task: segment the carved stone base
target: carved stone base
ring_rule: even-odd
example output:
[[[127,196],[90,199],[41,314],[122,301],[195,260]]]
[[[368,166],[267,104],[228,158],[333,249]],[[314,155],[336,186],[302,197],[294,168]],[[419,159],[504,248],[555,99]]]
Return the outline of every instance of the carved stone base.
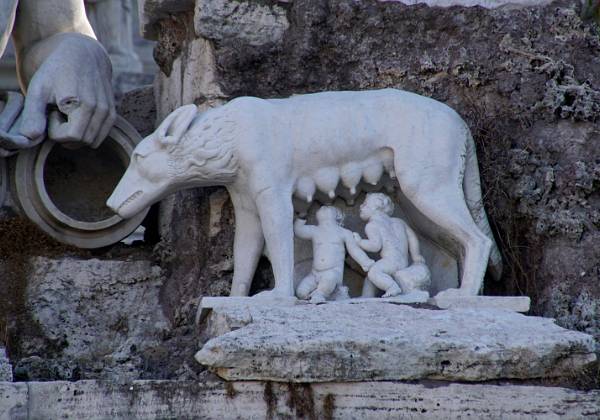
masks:
[[[452,381],[480,381],[504,379],[532,379],[570,376],[595,360],[594,339],[588,335],[558,327],[552,319],[525,316],[511,311],[495,309],[426,309],[381,302],[370,302],[353,304],[301,305],[271,305],[265,301],[263,305],[234,304],[214,308],[202,325],[204,334],[211,338],[196,355],[196,359],[226,380],[263,380],[293,382],[307,382],[434,379]]]

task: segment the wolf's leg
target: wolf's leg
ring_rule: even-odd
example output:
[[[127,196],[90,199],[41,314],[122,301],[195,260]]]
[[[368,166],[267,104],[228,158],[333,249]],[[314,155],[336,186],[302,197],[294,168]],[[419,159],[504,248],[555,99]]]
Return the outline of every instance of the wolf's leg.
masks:
[[[234,273],[230,296],[248,296],[252,281],[256,268],[258,262],[264,248],[264,239],[260,221],[257,212],[246,209],[239,205],[236,206],[237,199],[234,199],[232,194],[232,200],[234,203],[236,228],[235,226],[234,249]]]
[[[284,191],[269,187],[259,192],[256,196],[256,202],[268,253],[272,265],[275,282],[275,286],[271,294],[283,296],[294,296],[293,277],[294,256],[293,239],[293,208],[291,196],[291,191]]]
[[[458,244],[459,264],[461,270],[460,289],[448,293],[472,295],[477,295],[481,289],[492,245],[491,241],[476,225],[465,202],[464,194],[457,179],[453,181],[448,175],[429,173],[425,175],[421,173],[419,178],[415,175],[404,175],[404,179],[400,179],[400,184],[406,196],[424,216],[437,226],[444,236],[449,236],[452,241]]]

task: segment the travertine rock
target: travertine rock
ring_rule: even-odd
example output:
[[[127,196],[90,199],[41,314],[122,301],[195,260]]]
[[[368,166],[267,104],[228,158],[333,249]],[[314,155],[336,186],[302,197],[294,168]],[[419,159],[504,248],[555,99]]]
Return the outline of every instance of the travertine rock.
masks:
[[[389,419],[408,418],[431,419],[538,419],[542,420],[596,418],[600,415],[600,390],[585,392],[556,387],[502,385],[445,384],[441,383],[413,384],[394,382],[376,382],[309,384],[282,384],[267,382],[241,382],[143,381],[121,384],[93,381],[66,382],[0,383],[0,419],[25,419],[83,418],[91,420],[144,418],[149,419],[180,418],[227,419],[301,418],[316,419]]]
[[[210,39],[242,39],[252,46],[258,46],[279,41],[289,26],[285,9],[275,4],[269,5],[253,1],[239,1],[233,2],[226,0],[198,0],[195,7],[194,24],[197,35]]]
[[[264,380],[302,382],[435,379],[453,381],[480,381],[502,379],[527,379],[571,376],[595,360],[594,340],[591,336],[557,327],[552,319],[525,316],[507,311],[488,309],[466,309],[434,310],[384,303],[356,304],[276,306],[240,305],[214,309],[208,318],[208,330],[212,337],[196,355],[196,359],[227,380]]]
[[[140,29],[144,37],[155,40],[158,35],[158,29],[156,25],[159,20],[168,18],[172,14],[190,10],[194,7],[194,0],[138,0],[138,5],[140,25]]]
[[[16,362],[15,371],[22,379],[59,378],[84,378],[138,379],[144,374],[143,369],[149,369],[148,362],[159,346],[169,326],[161,311],[158,296],[162,282],[161,269],[147,261],[90,260],[80,260],[72,258],[54,259],[39,257],[32,259],[26,295],[28,309],[43,334],[45,343],[23,336],[20,351],[22,358]]]
[[[6,352],[4,347],[0,347],[0,381],[12,381],[12,368],[10,362],[6,356]]]
[[[542,6],[550,4],[554,0],[379,0],[382,1],[396,1],[408,5],[426,4],[431,7],[446,7],[459,6],[470,7],[479,6],[490,9],[504,7],[509,7],[516,8],[521,7]]]

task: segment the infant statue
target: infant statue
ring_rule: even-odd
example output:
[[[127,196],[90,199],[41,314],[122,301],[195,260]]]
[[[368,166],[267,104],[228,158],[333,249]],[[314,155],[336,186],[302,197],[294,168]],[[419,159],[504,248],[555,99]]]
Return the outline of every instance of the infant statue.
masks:
[[[341,226],[342,214],[340,210],[331,206],[323,206],[316,213],[317,225],[307,225],[305,220],[297,219],[294,224],[295,235],[302,239],[312,240],[313,248],[313,265],[311,273],[301,280],[296,290],[297,297],[301,299],[309,299],[313,303],[323,302],[335,292],[337,288],[342,287],[346,249],[350,255],[366,272],[374,263],[359,246],[351,231]]]
[[[375,291],[368,292],[373,285],[384,291],[383,297],[389,297],[421,290],[426,292],[431,282],[430,272],[420,251],[419,242],[415,233],[402,219],[390,217],[394,209],[393,203],[387,195],[380,193],[368,193],[360,209],[360,218],[366,222],[365,231],[367,239],[362,239],[357,233],[353,234],[360,247],[367,252],[379,253],[381,258],[369,268],[363,291],[363,297],[367,297]],[[409,256],[412,262],[410,265]]]

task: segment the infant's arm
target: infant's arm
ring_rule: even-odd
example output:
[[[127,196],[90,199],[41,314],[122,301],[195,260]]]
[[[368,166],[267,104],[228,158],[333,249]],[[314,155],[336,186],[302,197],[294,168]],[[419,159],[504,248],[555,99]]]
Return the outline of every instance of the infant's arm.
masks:
[[[421,255],[419,241],[414,231],[405,223],[405,227],[408,241],[409,252],[413,263],[425,263],[425,258]]]
[[[296,236],[302,239],[306,239],[307,240],[312,239],[315,233],[316,227],[311,225],[306,225],[306,220],[300,219],[296,219],[294,223],[294,231]]]
[[[365,230],[366,235],[368,239],[361,239],[358,243],[361,248],[366,251],[371,252],[379,252],[382,247],[382,243],[381,236],[378,229],[376,225],[372,223],[367,223]]]
[[[343,232],[345,245],[350,256],[362,267],[364,271],[367,271],[374,262],[361,248],[358,244],[357,240],[354,237],[352,232],[346,229],[342,228],[341,229]]]

